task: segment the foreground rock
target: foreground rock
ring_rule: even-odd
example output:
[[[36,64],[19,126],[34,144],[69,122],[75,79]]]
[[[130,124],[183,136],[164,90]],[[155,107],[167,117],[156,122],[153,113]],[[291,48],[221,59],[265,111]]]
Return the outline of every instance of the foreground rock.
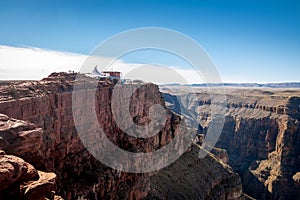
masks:
[[[42,145],[42,139],[43,133],[41,128],[36,128],[34,124],[20,120],[14,119],[15,118],[10,118],[6,115],[0,113],[0,149],[4,150],[7,154],[11,154],[19,156],[25,159],[25,160],[29,160],[33,163],[39,166],[42,165],[41,160],[43,156],[41,147]]]
[[[18,157],[11,155],[5,155],[4,151],[1,151],[0,160],[0,199],[54,199],[55,195],[54,188],[55,190],[55,185],[56,175],[53,173],[48,173],[36,170],[32,165],[26,162],[22,159]]]

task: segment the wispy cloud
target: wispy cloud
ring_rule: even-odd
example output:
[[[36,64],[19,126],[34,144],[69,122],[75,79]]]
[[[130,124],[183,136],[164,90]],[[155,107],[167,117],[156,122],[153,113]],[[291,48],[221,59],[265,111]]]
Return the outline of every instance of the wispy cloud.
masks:
[[[84,55],[77,54],[65,52],[54,51],[36,48],[30,47],[22,47],[0,46],[0,80],[38,80],[49,75],[51,72],[58,71],[78,70],[83,62],[87,57]]]
[[[88,57],[87,55],[56,51],[31,47],[22,47],[0,46],[0,80],[38,80],[44,78],[53,72],[70,71],[68,70],[80,71],[81,67]],[[173,83],[179,83],[183,84],[190,83],[199,83],[203,82],[201,75],[194,70],[188,69],[181,69],[177,67],[152,64],[143,64],[127,63],[121,60],[117,60],[110,66],[114,70],[121,71],[124,78],[133,79],[139,79],[148,82],[152,82],[160,84]],[[102,57],[98,57],[94,59],[89,58],[91,70],[96,64],[100,66],[107,61],[108,58]]]

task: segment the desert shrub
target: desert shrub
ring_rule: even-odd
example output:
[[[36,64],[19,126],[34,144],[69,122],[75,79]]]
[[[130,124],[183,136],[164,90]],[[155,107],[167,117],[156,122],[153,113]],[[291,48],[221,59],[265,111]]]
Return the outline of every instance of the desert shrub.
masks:
[[[8,88],[8,95],[12,96],[14,99],[18,99],[19,97],[17,89],[12,85],[11,84]]]

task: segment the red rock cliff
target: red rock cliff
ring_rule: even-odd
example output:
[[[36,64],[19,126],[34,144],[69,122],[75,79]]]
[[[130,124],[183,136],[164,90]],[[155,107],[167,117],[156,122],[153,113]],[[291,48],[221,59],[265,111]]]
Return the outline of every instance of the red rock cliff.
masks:
[[[15,135],[14,141],[7,138],[2,138],[3,148],[9,154],[17,155],[33,165],[40,170],[53,172],[57,175],[56,192],[66,199],[75,199],[82,197],[89,199],[141,199],[148,195],[150,182],[146,184],[135,184],[140,181],[146,180],[154,173],[134,174],[116,171],[104,165],[95,159],[83,145],[74,124],[72,105],[72,92],[76,74],[56,73],[38,82],[27,82],[14,85],[1,86],[0,112],[14,118],[21,119],[34,124],[30,132],[25,132]],[[158,134],[146,140],[138,140],[125,134],[114,122],[111,110],[111,97],[114,85],[106,79],[97,83],[96,99],[97,121],[101,126],[109,139],[123,149],[135,152],[149,152],[161,148],[170,142],[179,132],[178,125],[181,119],[167,110],[166,124]],[[133,102],[130,108],[130,113],[136,124],[144,124],[149,122],[148,110],[152,104],[159,104],[164,106],[164,102],[157,86],[153,84],[145,84],[135,92],[131,100]],[[224,198],[228,196],[239,197],[241,192],[239,177],[228,169],[224,168],[230,175],[229,177],[221,175],[214,186],[226,184],[226,180],[235,179],[234,184],[226,186],[234,189],[221,192]],[[88,94],[92,89],[91,79],[82,75],[81,92]],[[100,143],[102,139],[94,135],[88,135],[86,139]],[[89,124],[84,126],[87,133],[95,131],[95,124]],[[89,102],[84,98],[77,100],[82,102],[82,106],[89,106]],[[210,163],[222,166],[217,159],[212,159]],[[148,163],[137,163],[142,166]],[[201,167],[197,163],[194,168]],[[79,107],[75,112],[81,112]],[[84,113],[81,117],[87,117]]]

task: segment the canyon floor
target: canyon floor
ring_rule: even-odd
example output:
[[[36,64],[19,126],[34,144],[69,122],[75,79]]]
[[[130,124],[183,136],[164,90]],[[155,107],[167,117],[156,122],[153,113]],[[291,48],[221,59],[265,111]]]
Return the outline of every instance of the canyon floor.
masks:
[[[126,85],[116,84],[109,80],[99,80],[76,73],[54,73],[40,81],[27,81],[1,82],[0,89],[0,199],[254,199],[300,199],[300,133],[299,129],[300,109],[300,89],[245,88],[225,87],[225,91],[213,88],[174,86],[166,87],[148,83],[137,85]],[[147,153],[156,151],[171,143],[176,138],[183,134],[189,134],[189,125],[196,127],[197,137],[191,137],[191,146],[184,150],[180,142],[173,143],[175,148],[186,152],[167,167],[152,172],[134,173],[119,171],[103,164],[87,149],[86,145],[102,144],[105,136],[115,145],[127,151]],[[166,120],[162,129],[155,135],[146,139],[138,139],[129,135],[116,124],[112,110],[112,96],[114,91],[121,90],[129,91],[133,87],[137,88],[130,98],[130,114],[135,124],[142,125],[150,123],[151,119],[148,113],[154,103],[166,108]],[[213,106],[221,107],[217,102],[225,99],[218,98],[215,106],[210,94],[223,98],[223,91],[226,95],[226,104],[222,104],[224,108],[224,125],[214,148],[206,138],[210,127],[215,122],[211,112]],[[136,160],[135,166],[146,168],[150,165],[168,160],[172,153],[168,154],[151,163],[146,163],[142,160]],[[97,120],[92,122],[76,121],[73,116],[81,116],[80,120],[92,118],[91,108],[95,109]],[[130,166],[130,160],[125,157],[114,157],[115,161],[124,160],[123,167]],[[75,100],[78,104],[74,108],[74,91],[81,95]],[[106,135],[100,135],[96,128],[100,125]],[[92,107],[89,101],[91,94],[96,102]],[[127,99],[119,99],[121,105],[125,105]],[[83,139],[78,130],[86,132]],[[182,109],[188,115],[181,114]],[[95,151],[101,151],[101,145]],[[184,121],[188,126],[183,127]],[[205,157],[198,156],[204,153]]]

